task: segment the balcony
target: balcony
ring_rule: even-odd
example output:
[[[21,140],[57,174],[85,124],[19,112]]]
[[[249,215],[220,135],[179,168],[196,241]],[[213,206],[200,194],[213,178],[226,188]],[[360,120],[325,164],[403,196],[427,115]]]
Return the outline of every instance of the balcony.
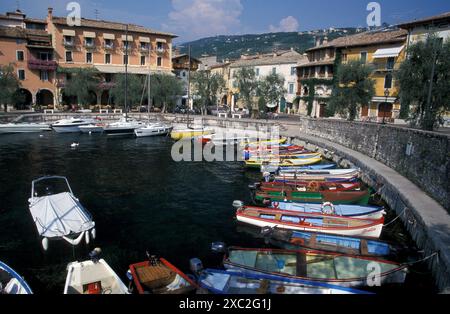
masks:
[[[91,42],[84,41],[84,47],[87,49],[95,49],[96,47],[95,43],[93,41]]]
[[[71,41],[63,40],[63,46],[66,48],[73,48],[75,45],[74,41]]]
[[[148,54],[150,50],[150,47],[148,46],[139,46],[139,51],[143,54]]]
[[[114,50],[115,48],[114,44],[112,43],[109,44],[103,43],[103,48],[106,50]]]
[[[166,49],[164,48],[157,48],[156,51],[158,54],[162,54],[165,53]]]
[[[32,70],[39,70],[52,71],[56,71],[58,65],[56,61],[50,60],[41,60],[33,58],[29,58],[28,61],[28,68]]]

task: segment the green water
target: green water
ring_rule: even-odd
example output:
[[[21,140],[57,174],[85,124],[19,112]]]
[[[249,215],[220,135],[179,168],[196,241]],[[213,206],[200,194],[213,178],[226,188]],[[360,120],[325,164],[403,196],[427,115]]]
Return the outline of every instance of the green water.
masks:
[[[263,241],[243,231],[234,218],[235,211],[231,205],[234,200],[251,201],[248,185],[259,179],[259,173],[246,170],[242,163],[234,162],[208,163],[175,163],[171,158],[172,139],[168,138],[109,138],[99,135],[90,136],[86,135],[45,133],[42,138],[37,134],[0,136],[0,259],[14,268],[26,278],[35,293],[62,293],[64,285],[67,264],[73,261],[86,259],[88,252],[97,246],[103,249],[102,256],[125,281],[128,265],[145,260],[145,251],[164,257],[183,270],[188,271],[189,259],[195,257],[201,258],[206,267],[219,267],[221,257],[210,253],[210,242],[222,241],[230,245],[250,247],[261,247],[265,245]],[[51,241],[48,253],[42,250],[40,240],[28,209],[31,181],[45,175],[59,175],[67,177],[75,194],[92,214],[97,226],[97,239],[87,247],[84,243],[75,249],[62,241]],[[428,274],[423,275],[411,274],[407,288],[430,291],[431,282]],[[385,233],[384,238],[408,243],[406,232],[397,224],[389,229],[395,237]],[[74,142],[79,142],[80,146],[76,150],[69,147]]]

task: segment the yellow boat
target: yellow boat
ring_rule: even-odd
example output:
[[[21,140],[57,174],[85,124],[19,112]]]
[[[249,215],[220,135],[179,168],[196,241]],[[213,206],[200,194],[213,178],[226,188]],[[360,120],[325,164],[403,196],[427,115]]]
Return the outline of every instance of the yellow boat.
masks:
[[[201,128],[197,128],[195,129],[191,129],[173,130],[171,133],[171,138],[176,141],[184,139],[190,139],[203,136],[208,135],[214,134],[213,130]]]
[[[314,164],[318,163],[322,161],[322,157],[319,153],[319,155],[309,158],[299,159],[287,159],[273,160],[269,160],[253,159],[245,161],[245,163],[246,167],[251,168],[260,168],[263,164],[266,165],[276,165],[280,167],[288,167],[305,166]]]
[[[241,142],[241,145],[245,147],[251,147],[268,146],[272,146],[284,144],[287,142],[287,138],[283,138],[279,139],[271,139],[258,141],[250,142],[245,141]]]

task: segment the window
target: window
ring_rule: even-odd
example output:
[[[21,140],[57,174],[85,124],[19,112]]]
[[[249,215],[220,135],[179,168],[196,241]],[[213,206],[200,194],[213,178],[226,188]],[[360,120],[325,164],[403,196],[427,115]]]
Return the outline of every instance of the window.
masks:
[[[394,68],[395,61],[395,57],[390,57],[387,59],[387,63],[386,68],[388,70],[393,70]]]
[[[157,59],[157,66],[160,67],[162,66],[162,59],[163,58],[159,57]]]
[[[296,67],[291,67],[291,76],[296,75],[297,70]]]
[[[146,64],[146,56],[144,55],[142,55],[140,61],[140,62],[142,66]]]
[[[92,47],[94,46],[94,42],[93,38],[85,38],[85,45],[88,47]]]
[[[161,51],[162,50],[164,49],[163,43],[161,42],[157,42],[157,50]]]
[[[52,54],[47,52],[40,52],[39,55],[40,60],[47,61],[53,60],[52,59]]]
[[[25,80],[25,70],[21,69],[19,69],[18,72],[18,76],[19,80]]]
[[[367,52],[361,52],[360,59],[363,64],[366,64],[367,62]]]
[[[43,81],[48,81],[49,78],[48,71],[42,70],[40,72],[40,80]]]
[[[343,53],[342,56],[342,62],[346,63],[348,59],[347,54]]]
[[[113,77],[111,73],[105,73],[104,76],[105,82],[112,82]]]
[[[392,74],[387,74],[385,77],[385,83],[384,87],[385,89],[389,89],[392,88],[393,78]]]
[[[93,62],[92,58],[92,54],[93,53],[90,52],[86,53],[86,63],[91,63]]]
[[[289,94],[294,94],[295,84],[294,83],[290,83],[289,86]]]
[[[260,69],[258,68],[256,68],[255,72],[257,77],[258,76],[260,75]]]
[[[69,81],[72,79],[72,74],[71,73],[67,73],[66,76],[66,80]]]
[[[17,51],[16,53],[17,61],[24,61],[24,51]]]
[[[113,48],[113,43],[111,39],[105,39],[105,47],[108,48]]]
[[[111,54],[105,54],[105,64],[111,64]]]
[[[272,74],[276,74],[277,73],[277,69],[276,68],[272,68]]]
[[[73,45],[73,37],[71,36],[64,36],[64,44],[67,45],[71,45],[69,46]]]
[[[66,62],[73,62],[73,60],[72,51],[66,51]]]
[[[141,49],[142,50],[148,51],[150,46],[148,43],[142,42],[140,43]]]
[[[123,64],[128,64],[128,55],[124,55],[123,58]]]

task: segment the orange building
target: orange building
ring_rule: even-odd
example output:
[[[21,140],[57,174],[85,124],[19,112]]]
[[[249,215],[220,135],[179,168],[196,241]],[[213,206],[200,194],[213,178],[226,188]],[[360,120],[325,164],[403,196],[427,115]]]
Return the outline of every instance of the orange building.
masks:
[[[22,12],[18,11],[0,16],[0,64],[5,65],[13,62],[22,85],[23,93],[27,94],[28,101],[22,106],[37,105],[60,108],[70,105],[77,105],[77,100],[64,96],[64,87],[67,81],[71,77],[70,70],[74,68],[96,68],[101,75],[103,81],[96,90],[90,91],[92,98],[91,105],[107,105],[112,104],[109,92],[115,74],[124,73],[127,62],[129,73],[144,75],[150,71],[170,74],[172,70],[172,41],[176,36],[172,34],[157,31],[132,24],[128,24],[81,18],[81,26],[68,26],[66,18],[53,16],[53,9],[49,8],[46,20],[28,19]]]

